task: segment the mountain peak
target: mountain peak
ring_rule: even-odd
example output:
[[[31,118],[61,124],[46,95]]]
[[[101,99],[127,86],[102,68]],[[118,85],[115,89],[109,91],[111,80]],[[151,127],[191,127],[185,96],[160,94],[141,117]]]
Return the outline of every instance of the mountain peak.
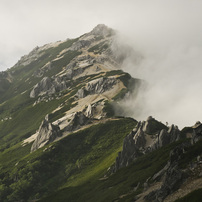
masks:
[[[110,28],[104,24],[98,24],[92,31],[91,33],[95,35],[100,35],[105,36],[114,34],[114,30]]]

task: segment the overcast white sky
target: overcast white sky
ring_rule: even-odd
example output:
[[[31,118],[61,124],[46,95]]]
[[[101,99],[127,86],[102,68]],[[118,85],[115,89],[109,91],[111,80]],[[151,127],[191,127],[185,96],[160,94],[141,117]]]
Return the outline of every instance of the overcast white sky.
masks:
[[[143,54],[145,59],[138,67],[131,63],[130,58],[126,63],[125,68],[134,76],[145,79],[151,84],[151,88],[144,98],[144,104],[147,105],[139,115],[134,113],[134,117],[144,118],[148,115],[153,115],[162,120],[182,124],[191,124],[198,119],[202,120],[202,96],[199,95],[202,87],[201,77],[202,73],[201,67],[202,61],[202,0],[93,0],[0,0],[0,70],[5,70],[14,65],[21,56],[30,52],[34,47],[44,45],[44,44],[68,38],[74,38],[92,30],[98,24],[103,23],[119,31],[132,46]],[[137,107],[132,100],[134,108]],[[143,99],[139,101],[143,104]],[[169,107],[173,107],[171,111]]]

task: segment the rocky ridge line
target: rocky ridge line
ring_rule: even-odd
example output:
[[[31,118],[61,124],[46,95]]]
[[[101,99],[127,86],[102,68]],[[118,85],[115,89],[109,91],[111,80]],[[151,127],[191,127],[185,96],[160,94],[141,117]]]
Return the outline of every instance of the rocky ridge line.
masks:
[[[111,101],[113,97],[117,95],[123,88],[127,88],[119,78],[123,73],[120,74],[120,60],[114,56],[110,46],[113,40],[115,32],[111,29],[104,25],[99,25],[90,32],[78,38],[70,47],[63,50],[58,54],[56,58],[46,64],[31,75],[38,78],[42,77],[40,81],[31,88],[30,97],[35,100],[33,107],[43,101],[48,102],[53,100],[62,98],[65,93],[70,92],[74,89],[78,89],[76,93],[69,98],[75,107],[73,107],[65,112],[64,116],[50,124],[59,128],[61,133],[72,132],[79,128],[81,128],[89,123],[89,121],[96,119],[102,119],[106,118],[106,112],[104,112],[105,102]],[[64,57],[64,54],[68,54],[68,51],[78,51],[81,53],[66,63],[64,61],[64,66],[60,72],[50,77],[43,75],[47,71],[52,70],[54,62]],[[32,152],[37,149],[56,140],[58,136],[50,135],[47,136],[39,132],[38,137],[33,144]],[[47,47],[37,48],[22,60],[21,62],[25,61],[25,58],[32,60],[41,50],[48,48],[48,44]],[[65,106],[66,102],[65,100],[62,104],[51,113],[54,114]],[[119,70],[118,75],[109,72],[113,70]],[[52,133],[47,130],[47,126],[43,124],[45,132]],[[39,131],[41,131],[43,127],[41,125]],[[82,81],[78,84],[77,80]]]
[[[198,141],[202,139],[202,123],[198,121],[194,126],[190,127],[187,131],[183,132],[179,130],[177,126],[171,125],[168,129],[164,128],[160,130],[155,131],[152,125],[157,122],[153,117],[149,117],[146,122],[139,122],[134,130],[130,134],[125,137],[123,145],[123,150],[119,153],[117,158],[115,164],[108,169],[106,176],[115,172],[120,169],[129,165],[136,159],[140,156],[169,144],[177,141],[183,138],[189,138],[188,140],[180,144],[170,151],[169,159],[163,169],[160,170],[152,176],[145,181],[144,185],[144,189],[142,193],[134,198],[134,201],[141,202],[139,201],[152,202],[163,202],[167,197],[172,198],[172,194],[177,190],[185,183],[187,182],[187,179],[191,180],[193,174],[193,170],[196,168],[197,175],[202,176],[201,163],[202,155],[197,157],[197,164],[191,163],[186,169],[182,169],[179,165],[180,160],[183,159],[190,147],[197,143]],[[158,181],[161,185],[159,188],[152,191],[145,195],[144,196],[144,192],[147,193],[147,189],[151,186],[155,185]],[[148,135],[153,137],[148,141]],[[137,185],[136,190],[141,185]]]
[[[112,173],[116,172],[118,170],[123,167],[125,167],[129,165],[137,158],[141,155],[155,150],[164,146],[180,139],[180,132],[177,126],[171,125],[169,129],[167,129],[167,127],[150,116],[151,117],[148,117],[147,121],[140,122],[139,121],[137,125],[130,134],[125,137],[122,151],[118,153],[115,164],[110,169]],[[154,125],[158,125],[158,127],[154,127]]]

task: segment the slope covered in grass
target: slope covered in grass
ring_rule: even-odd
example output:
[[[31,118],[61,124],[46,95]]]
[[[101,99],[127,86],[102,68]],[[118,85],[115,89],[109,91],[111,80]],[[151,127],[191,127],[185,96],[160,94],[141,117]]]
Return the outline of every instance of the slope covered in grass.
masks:
[[[74,183],[67,183],[66,185],[67,187],[60,190],[56,192],[49,197],[39,200],[42,202],[60,202],[64,201],[73,202],[78,202],[82,201],[91,202],[98,201],[96,202],[111,201],[117,201],[115,200],[124,201],[130,201],[134,199],[134,196],[141,192],[143,189],[143,184],[148,178],[153,176],[154,174],[165,166],[169,157],[170,150],[181,143],[177,142],[162,148],[156,151],[147,154],[139,158],[135,161],[129,166],[121,169],[117,172],[107,178],[102,179],[104,172],[98,173],[91,178],[84,181],[78,181],[76,178]],[[133,191],[138,184],[140,182],[140,186],[137,191]]]
[[[33,153],[29,154],[30,145],[21,148],[20,145],[12,147],[0,154],[0,163],[2,167],[0,173],[1,179],[0,190],[1,188],[0,197],[1,201],[17,201],[22,200],[26,201],[32,199],[39,198],[49,194],[53,191],[59,189],[60,187],[77,186],[92,180],[98,177],[102,177],[110,165],[114,162],[118,152],[121,150],[124,137],[133,129],[136,123],[133,119],[127,118],[121,119],[113,120],[98,124],[86,129],[68,136],[58,142],[53,143],[50,145],[42,148]]]
[[[9,69],[8,72],[11,76],[12,77],[12,81],[11,83],[0,97],[0,103],[1,103],[25,91],[30,88],[42,79],[39,77],[35,77],[32,75],[49,62],[50,62],[55,59],[62,50],[69,48],[72,44],[78,40],[78,37],[77,39],[67,40],[55,47],[48,48],[44,50],[39,51],[38,54],[39,55],[37,59],[36,60],[32,60],[29,64],[25,65],[22,65],[22,64],[18,62],[15,66]],[[51,76],[60,72],[62,67],[66,66],[73,58],[80,54],[80,52],[78,51],[70,51],[64,55],[64,57],[52,64],[52,66],[50,70],[44,73],[44,76]]]

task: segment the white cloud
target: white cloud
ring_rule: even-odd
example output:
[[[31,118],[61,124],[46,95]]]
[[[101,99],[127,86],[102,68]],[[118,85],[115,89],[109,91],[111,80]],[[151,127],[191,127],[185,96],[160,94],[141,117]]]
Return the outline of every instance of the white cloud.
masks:
[[[148,27],[145,26],[136,28],[129,28],[128,31],[124,31],[124,35],[131,34],[127,41],[130,41],[134,48],[143,54],[144,58],[140,64],[134,65],[133,60],[129,58],[125,62],[124,66],[125,70],[130,72],[134,77],[141,78],[148,82],[148,89],[144,94],[139,95],[136,101],[134,101],[134,97],[125,101],[123,106],[131,108],[127,112],[135,118],[145,120],[149,114],[164,122],[168,121],[170,124],[174,123],[182,127],[186,125],[193,125],[195,121],[202,120],[202,96],[200,93],[202,86],[202,78],[201,80],[202,70],[201,66],[202,62],[202,26],[200,22],[201,15],[200,11],[202,7],[201,2],[197,1],[187,4],[187,0],[185,5],[179,4],[176,3],[175,7],[162,7],[158,8],[163,12],[158,15],[159,19],[154,18],[148,19]]]

